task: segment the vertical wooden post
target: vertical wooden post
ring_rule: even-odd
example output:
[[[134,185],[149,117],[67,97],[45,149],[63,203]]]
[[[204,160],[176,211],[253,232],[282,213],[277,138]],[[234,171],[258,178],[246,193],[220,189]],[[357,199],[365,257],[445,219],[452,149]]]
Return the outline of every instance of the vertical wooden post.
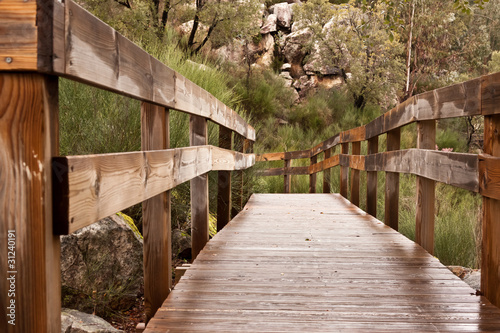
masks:
[[[347,166],[340,166],[340,193],[343,197],[347,198],[348,196],[348,175],[349,167]],[[347,143],[342,143],[341,146],[341,154],[349,154],[349,144]]]
[[[309,193],[316,193],[316,187],[317,177],[316,173],[312,173],[309,177],[310,182],[309,187]],[[310,158],[310,165],[313,165],[317,163],[317,155],[316,155]]]
[[[146,325],[167,297],[172,287],[171,248],[171,221],[170,190],[143,202],[144,272],[144,301],[146,320]],[[169,113],[162,107],[143,102],[141,106],[141,140],[142,150],[157,150],[168,149],[170,145],[169,124]]]
[[[208,173],[194,178],[190,181],[191,201],[191,228],[192,250],[192,260],[194,260],[209,240],[209,200],[208,177]],[[208,126],[206,118],[198,116],[190,115],[190,146],[207,145],[208,143]]]
[[[61,332],[61,302],[60,245],[59,236],[54,236],[53,229],[52,202],[52,173],[51,158],[58,154],[59,139],[58,134],[58,78],[36,74],[0,73],[0,319],[1,332]],[[53,183],[57,187],[57,177]]]
[[[416,230],[415,238],[417,243],[419,244],[431,254],[433,254],[434,248],[434,230],[435,198],[435,181],[422,177],[417,176]],[[436,141],[436,120],[430,120],[428,121],[422,121],[417,123],[417,149],[435,149]]]
[[[284,180],[284,193],[290,193],[291,189],[291,175],[287,173],[290,171],[291,165],[291,159],[285,157],[284,164],[285,171]]]
[[[376,217],[377,213],[377,187],[378,183],[377,176],[377,171],[371,171],[367,173],[367,195],[366,199],[367,213],[375,217]],[[368,155],[374,154],[378,153],[378,136],[368,139]]]
[[[500,225],[499,221],[500,211],[500,200],[484,197],[483,199],[482,245],[481,278],[481,290],[485,297],[496,306],[500,306]],[[484,116],[484,153],[492,155],[496,157],[500,157],[500,115]]]
[[[351,172],[351,200],[350,200],[354,205],[359,206],[359,202],[360,194],[359,195],[360,188],[359,179],[360,171],[358,170],[352,169]],[[361,151],[361,142],[352,142],[352,155],[360,155]]]
[[[398,230],[399,210],[399,174],[391,172],[386,172],[385,195],[385,224],[393,228],[394,230]],[[387,132],[387,151],[400,150],[400,128]]]
[[[330,168],[323,171],[323,193],[330,193],[331,191],[330,186],[331,172],[331,168]],[[331,157],[332,149],[332,148],[325,150],[324,155],[324,160],[326,160],[330,158]]]
[[[231,171],[218,171],[218,184],[217,207],[217,232],[223,229],[226,224],[230,221],[231,217]],[[219,147],[226,149],[232,149],[232,131],[226,127],[220,126],[219,129]]]

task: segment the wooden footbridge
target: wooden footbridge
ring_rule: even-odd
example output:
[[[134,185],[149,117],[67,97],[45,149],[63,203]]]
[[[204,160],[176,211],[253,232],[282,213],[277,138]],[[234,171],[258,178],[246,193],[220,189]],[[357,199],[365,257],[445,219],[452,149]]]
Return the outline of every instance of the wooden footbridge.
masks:
[[[70,0],[0,1],[0,206],[0,332],[61,332],[60,238],[134,204],[143,202],[145,310],[146,332],[243,332],[426,331],[500,331],[500,178],[500,73],[494,74],[413,97],[367,125],[341,133],[308,150],[254,155],[251,151],[256,132],[243,119],[209,93],[173,71]],[[58,76],[106,89],[141,101],[142,152],[59,157]],[[477,294],[433,258],[435,181],[478,192],[483,197],[481,291]],[[175,288],[171,288],[170,189],[188,180],[191,184],[192,250],[195,261]],[[259,176],[282,175],[285,192],[289,192],[292,175],[310,175],[310,192],[316,192],[316,174],[324,172],[323,194],[255,194],[231,222],[232,205],[243,207],[243,189],[231,192],[231,179],[246,177],[243,170],[266,161],[283,161],[283,167],[264,170]],[[484,153],[479,155],[435,151],[436,121],[444,118],[484,116]],[[417,175],[416,244],[398,233],[399,173],[409,173]],[[169,109],[190,114],[190,147],[169,149]],[[220,232],[208,243],[209,204],[207,172],[218,171],[217,224]],[[400,128],[417,122],[418,145],[413,149],[400,150]],[[376,221],[377,173],[385,173],[385,222]],[[219,147],[208,145],[207,121],[219,124]],[[367,172],[366,213],[359,209],[361,172]],[[340,194],[331,194],[331,168],[340,168]],[[292,159],[310,159],[308,167],[292,167]],[[362,145],[366,145],[366,155],[361,155]]]

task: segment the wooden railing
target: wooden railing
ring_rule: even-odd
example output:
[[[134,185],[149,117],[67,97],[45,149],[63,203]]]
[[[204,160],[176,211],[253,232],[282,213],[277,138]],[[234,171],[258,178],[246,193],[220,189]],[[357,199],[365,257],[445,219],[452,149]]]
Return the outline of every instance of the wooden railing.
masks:
[[[68,234],[137,203],[143,202],[145,308],[147,320],[152,317],[171,290],[170,189],[186,181],[191,180],[192,249],[194,258],[208,240],[208,171],[219,170],[217,213],[218,230],[222,228],[231,218],[231,171],[246,169],[254,164],[254,154],[245,154],[255,139],[255,131],[240,116],[209,93],[163,64],[70,0],[64,2],[45,0],[34,1],[8,0],[0,2],[0,130],[0,324],[1,332],[61,332],[60,235]],[[58,76],[78,81],[137,99],[141,101],[142,151],[99,155],[58,157]],[[169,149],[169,108],[190,114],[190,147]],[[208,119],[219,125],[219,147],[208,146],[207,126]],[[238,152],[229,150],[233,147],[233,131],[235,141],[243,148]]]
[[[350,201],[359,206],[360,194],[360,171],[367,171],[366,211],[375,217],[377,213],[377,172],[384,171],[386,176],[385,185],[385,223],[398,230],[399,173],[417,174],[416,242],[422,245],[428,252],[433,253],[434,242],[435,190],[435,181],[480,193],[483,197],[481,289],[485,296],[495,305],[500,306],[500,138],[500,72],[463,83],[435,90],[413,97],[366,125],[340,133],[308,150],[257,155],[257,162],[284,160],[284,168],[262,169],[261,176],[284,176],[284,193],[290,193],[291,175],[310,175],[310,192],[314,194],[316,187],[316,173],[324,172],[323,192],[330,193],[330,183],[331,167],[340,166],[340,193],[347,198],[350,183]],[[436,151],[436,120],[464,116],[484,116],[484,153],[479,155]],[[400,150],[400,133],[402,126],[417,122],[417,149]],[[291,167],[291,160],[309,158],[311,165],[304,167]],[[386,133],[386,152],[378,153],[379,137]],[[361,141],[367,141],[367,155],[361,155]],[[325,155],[320,163],[316,161],[321,152]],[[335,147],[341,145],[341,151],[334,155]],[[349,167],[351,171],[351,179],[348,183]]]

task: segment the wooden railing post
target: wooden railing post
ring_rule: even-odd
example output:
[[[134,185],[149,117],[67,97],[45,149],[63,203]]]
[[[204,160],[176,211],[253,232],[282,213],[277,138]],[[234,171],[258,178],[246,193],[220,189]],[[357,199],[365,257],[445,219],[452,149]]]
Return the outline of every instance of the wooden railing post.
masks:
[[[330,193],[331,191],[330,184],[331,174],[331,170],[330,168],[323,171],[323,193]],[[324,153],[324,160],[330,159],[333,148],[329,148],[331,149],[326,149]]]
[[[229,171],[218,171],[218,184],[217,207],[217,231],[219,231],[227,225],[231,218],[231,172]],[[220,126],[219,129],[219,147],[230,150],[232,147],[232,131],[226,127]]]
[[[52,209],[52,176],[56,187],[60,176],[67,170],[52,168],[51,161],[52,157],[58,154],[59,141],[58,132],[58,78],[36,74],[0,73],[0,259],[0,327],[3,332],[61,332],[61,284],[60,261],[60,236],[54,236]]]
[[[431,254],[434,254],[434,226],[435,204],[435,181],[429,179],[424,177],[417,176],[416,230],[415,237],[417,243],[419,244]],[[417,149],[435,149],[436,141],[436,120],[429,120],[427,121],[422,121],[417,123]]]
[[[391,172],[386,172],[385,195],[385,224],[391,227],[395,230],[398,230],[399,210],[399,173]],[[400,150],[400,128],[396,129],[392,130],[387,133],[387,151]]]
[[[316,193],[316,189],[317,175],[316,173],[312,173],[309,177],[309,193]],[[316,155],[310,158],[310,165],[313,165],[317,163],[317,155]]]
[[[347,199],[348,195],[348,177],[349,167],[347,166],[340,166],[340,193],[343,197]],[[341,146],[341,154],[349,154],[349,143],[342,143]]]
[[[285,171],[284,172],[284,193],[290,193],[291,189],[291,174],[289,174],[291,166],[291,159],[285,157],[284,164]]]
[[[191,203],[191,229],[192,251],[192,260],[194,260],[209,240],[209,199],[208,178],[208,174],[204,174],[196,177],[190,181]],[[208,143],[208,132],[207,119],[199,116],[190,115],[190,146],[207,145]]]
[[[500,306],[500,225],[499,221],[500,211],[500,200],[486,197],[483,196],[483,211],[482,234],[482,249],[481,272],[481,291],[495,306]],[[484,153],[500,158],[500,115],[484,116]],[[483,179],[489,177],[486,174]]]
[[[360,190],[359,178],[360,172],[359,170],[352,169],[351,172],[351,200],[350,200],[354,205],[359,206],[360,198],[359,190]],[[352,155],[360,155],[361,151],[361,142],[352,142]]]
[[[378,186],[377,171],[368,171],[367,174],[367,194],[366,201],[367,213],[375,217],[376,217],[377,213],[377,184]],[[368,155],[374,154],[378,153],[378,136],[368,139]]]
[[[143,202],[144,272],[144,305],[147,324],[167,297],[172,287],[172,276],[171,259],[172,255],[171,242],[171,221],[170,190]],[[142,150],[157,150],[168,149],[170,145],[169,124],[169,113],[162,107],[144,102],[141,105],[141,140]]]

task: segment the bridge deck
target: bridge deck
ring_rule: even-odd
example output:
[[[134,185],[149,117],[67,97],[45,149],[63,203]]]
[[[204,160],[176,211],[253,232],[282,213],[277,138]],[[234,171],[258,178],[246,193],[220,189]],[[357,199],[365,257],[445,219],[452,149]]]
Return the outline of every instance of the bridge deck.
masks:
[[[483,297],[475,296],[475,291],[468,286],[419,246],[335,194],[255,194],[251,199],[245,209],[221,232],[212,239],[194,262],[149,324],[146,332],[333,332],[340,331],[393,332],[410,331],[425,332],[500,331],[500,310],[492,305]]]

